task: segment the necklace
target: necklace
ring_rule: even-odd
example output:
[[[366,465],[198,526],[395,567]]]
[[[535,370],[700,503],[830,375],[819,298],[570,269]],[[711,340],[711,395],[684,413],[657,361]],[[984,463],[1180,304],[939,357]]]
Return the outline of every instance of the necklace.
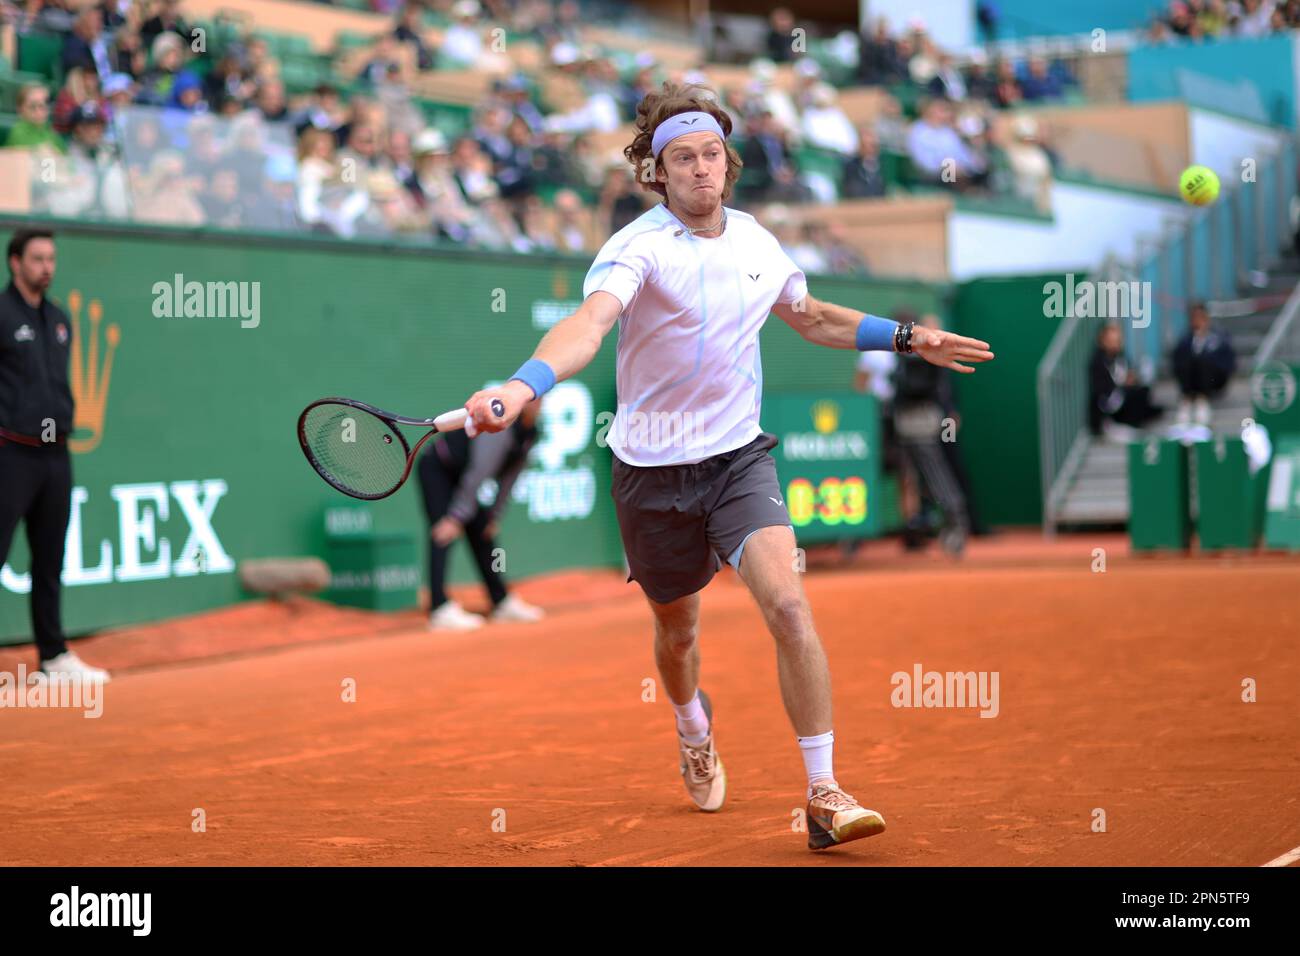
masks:
[[[692,227],[686,226],[683,222],[683,228],[676,231],[675,236],[679,236],[684,233],[688,233],[692,235],[701,232],[705,232],[720,228],[725,232],[726,216],[726,210],[724,205],[721,210],[721,214],[718,222],[706,227]],[[667,208],[666,202],[664,207]]]

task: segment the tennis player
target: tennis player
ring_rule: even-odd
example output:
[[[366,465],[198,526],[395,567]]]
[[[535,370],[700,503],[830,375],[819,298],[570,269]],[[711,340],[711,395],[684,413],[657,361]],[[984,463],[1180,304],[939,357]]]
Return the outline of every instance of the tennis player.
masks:
[[[805,763],[809,847],[817,849],[881,833],[885,820],[841,789],[834,772],[830,672],[796,568],[796,541],[770,452],[777,438],[760,430],[761,375],[759,332],[771,311],[808,341],[840,349],[912,351],[934,364],[969,374],[968,364],[994,358],[986,343],[947,332],[905,325],[811,297],[804,275],[753,216],[725,206],[743,165],[728,140],[733,124],[706,87],[666,85],[639,103],[635,139],[624,152],[643,184],[665,200],[616,233],[600,250],[585,280],[583,305],[548,331],[533,355],[505,385],[476,393],[467,401],[469,433],[507,429],[526,404],[584,368],[596,355],[607,332],[618,322],[616,377],[618,409],[606,439],[613,453],[612,492],[630,573],[644,591],[653,613],[655,661],[676,715],[681,770],[689,796],[702,811],[718,811],[726,798],[726,774],[715,743],[711,702],[698,687],[700,593],[725,561],[735,567],[758,605],[775,642],[782,699]],[[495,397],[504,402],[505,416],[495,417],[487,404]]]

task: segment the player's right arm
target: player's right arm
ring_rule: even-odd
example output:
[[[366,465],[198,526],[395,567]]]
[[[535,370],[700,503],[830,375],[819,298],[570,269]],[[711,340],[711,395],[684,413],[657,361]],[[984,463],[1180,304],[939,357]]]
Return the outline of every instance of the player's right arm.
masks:
[[[556,382],[570,378],[588,365],[597,355],[604,337],[614,325],[623,309],[623,304],[615,295],[598,289],[587,297],[578,309],[551,328],[540,342],[532,357],[546,363],[554,372]],[[512,380],[494,389],[478,391],[465,403],[477,431],[497,432],[509,427],[535,395],[531,387],[519,379]],[[488,404],[492,398],[499,398],[505,406],[505,414],[499,418],[492,414]]]

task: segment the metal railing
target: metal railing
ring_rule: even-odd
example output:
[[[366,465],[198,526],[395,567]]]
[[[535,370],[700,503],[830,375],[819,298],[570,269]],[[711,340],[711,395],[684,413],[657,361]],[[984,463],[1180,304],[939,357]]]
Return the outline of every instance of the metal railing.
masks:
[[[1173,345],[1185,332],[1190,302],[1230,297],[1250,282],[1251,274],[1264,271],[1278,260],[1287,227],[1286,211],[1296,194],[1296,140],[1289,136],[1268,155],[1257,157],[1255,181],[1225,180],[1219,201],[1180,220],[1167,221],[1161,235],[1135,243],[1136,253],[1128,262],[1110,256],[1092,278],[1103,281],[1136,281],[1150,284],[1149,319],[1126,330],[1126,355],[1135,368],[1159,370]],[[1044,534],[1053,536],[1071,480],[1089,445],[1087,361],[1102,320],[1064,318],[1037,369],[1037,388]],[[1294,341],[1300,325],[1295,316],[1300,304],[1294,295],[1264,345],[1275,351]]]

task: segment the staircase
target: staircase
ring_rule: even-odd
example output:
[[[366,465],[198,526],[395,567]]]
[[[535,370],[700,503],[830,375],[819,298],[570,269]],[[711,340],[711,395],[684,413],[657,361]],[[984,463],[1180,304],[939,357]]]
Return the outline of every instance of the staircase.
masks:
[[[1237,358],[1237,371],[1227,388],[1212,405],[1211,428],[1215,434],[1239,435],[1242,420],[1252,415],[1250,380],[1259,346],[1278,317],[1288,296],[1300,285],[1300,259],[1293,253],[1284,256],[1247,298],[1206,303],[1215,325],[1230,335]],[[1129,512],[1127,443],[1117,443],[1102,437],[1087,437],[1086,449],[1073,460],[1073,474],[1067,477],[1067,487],[1057,519],[1060,526],[1117,525],[1127,523]],[[1166,409],[1165,414],[1142,431],[1146,435],[1159,435],[1176,420],[1179,393],[1165,360],[1162,375],[1152,387],[1153,400]]]

